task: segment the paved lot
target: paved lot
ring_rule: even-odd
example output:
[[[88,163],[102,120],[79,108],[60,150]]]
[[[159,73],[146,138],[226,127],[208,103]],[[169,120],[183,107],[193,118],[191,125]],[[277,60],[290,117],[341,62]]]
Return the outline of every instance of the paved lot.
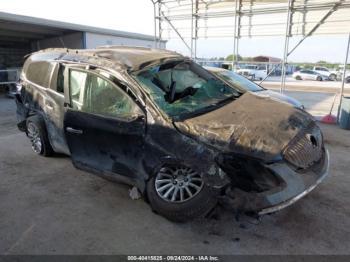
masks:
[[[129,198],[127,186],[110,182],[88,173],[77,170],[73,167],[69,158],[64,156],[45,158],[37,156],[31,151],[29,143],[24,134],[16,131],[14,114],[15,108],[13,100],[0,97],[0,254],[170,254],[194,253],[199,254],[350,254],[350,208],[349,204],[350,192],[349,160],[350,156],[350,132],[342,130],[334,126],[322,126],[331,156],[331,176],[310,194],[293,206],[274,215],[263,217],[260,224],[243,216],[238,223],[230,212],[220,210],[216,219],[204,219],[185,224],[174,224],[151,212],[149,206],[142,200],[133,201]]]

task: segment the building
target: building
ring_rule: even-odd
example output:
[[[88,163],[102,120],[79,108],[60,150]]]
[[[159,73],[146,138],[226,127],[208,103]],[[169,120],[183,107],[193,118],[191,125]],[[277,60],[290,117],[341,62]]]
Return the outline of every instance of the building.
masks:
[[[0,12],[0,67],[7,68],[21,67],[25,55],[38,50],[47,48],[56,47],[75,48],[77,49],[92,48],[103,45],[127,45],[132,46],[155,47],[154,36],[100,28],[57,21],[20,15]],[[166,48],[166,41],[162,40],[156,44],[161,48]]]

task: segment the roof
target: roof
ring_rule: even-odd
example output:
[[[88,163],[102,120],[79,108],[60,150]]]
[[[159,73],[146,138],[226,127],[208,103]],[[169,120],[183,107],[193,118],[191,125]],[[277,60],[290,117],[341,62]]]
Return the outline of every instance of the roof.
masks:
[[[0,12],[0,37],[5,36],[14,38],[16,37],[18,38],[41,39],[45,37],[61,35],[65,33],[74,32],[86,32],[109,35],[123,37],[154,41],[154,36],[136,33],[134,33],[116,30],[89,26],[78,24],[70,23],[59,21],[40,18],[9,13],[4,12]]]
[[[185,57],[178,53],[169,50],[138,47],[116,46],[106,46],[94,49],[75,49],[53,48],[47,49],[34,53],[32,55],[40,58],[42,54],[44,58],[50,57],[50,59],[57,59],[71,61],[89,61],[83,58],[89,57],[94,59],[99,58],[108,60],[117,64],[125,68],[130,71],[136,71],[144,67],[152,64],[161,63],[167,60],[178,59],[185,59]],[[51,53],[52,56],[46,56]]]
[[[279,58],[268,56],[261,55],[259,56],[253,57],[253,61],[262,62],[266,62],[279,63],[283,61]]]

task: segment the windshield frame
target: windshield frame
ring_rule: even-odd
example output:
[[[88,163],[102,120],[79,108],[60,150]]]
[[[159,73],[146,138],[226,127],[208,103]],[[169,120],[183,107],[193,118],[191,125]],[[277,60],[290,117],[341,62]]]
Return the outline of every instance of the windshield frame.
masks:
[[[170,115],[162,109],[152,97],[151,93],[147,89],[143,87],[144,84],[140,82],[137,76],[149,70],[150,68],[160,66],[164,64],[164,62],[145,67],[140,70],[129,72],[129,76],[136,82],[140,89],[144,92],[147,97],[149,101],[165,118],[169,119],[174,122],[181,121],[214,111],[232,102],[240,97],[244,93],[239,89],[226,81],[225,81],[212,72],[188,58],[183,59],[169,59],[166,63],[176,62],[180,62],[180,63],[184,62],[193,63],[198,66],[212,77],[217,80],[223,83],[234,90],[238,94],[236,95],[234,94],[214,104],[211,104],[202,108],[196,110],[192,112],[182,113],[178,115],[173,115],[175,116]]]

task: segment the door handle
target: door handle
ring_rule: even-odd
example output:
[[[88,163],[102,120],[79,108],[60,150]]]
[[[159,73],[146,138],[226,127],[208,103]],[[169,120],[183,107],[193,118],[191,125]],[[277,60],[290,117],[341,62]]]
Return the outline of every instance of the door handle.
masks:
[[[77,129],[75,129],[71,127],[67,127],[66,130],[67,132],[77,134],[83,134],[83,130]]]

